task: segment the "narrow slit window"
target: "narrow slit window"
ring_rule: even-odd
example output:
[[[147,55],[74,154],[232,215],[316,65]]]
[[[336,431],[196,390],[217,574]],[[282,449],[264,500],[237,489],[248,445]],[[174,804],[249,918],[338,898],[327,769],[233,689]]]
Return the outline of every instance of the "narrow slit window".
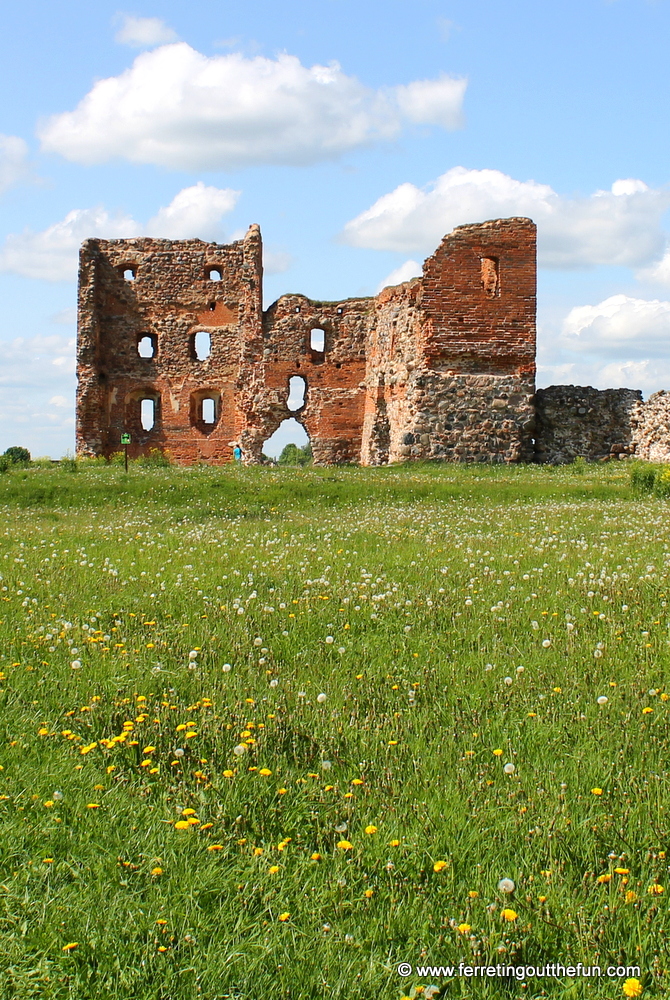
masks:
[[[206,360],[211,355],[211,338],[209,333],[205,331],[199,331],[195,333],[194,342],[194,349],[197,360],[202,361]]]
[[[155,338],[149,335],[143,335],[138,342],[138,353],[141,358],[147,359],[154,358],[156,351],[156,345]]]
[[[214,424],[216,420],[216,404],[214,399],[209,397],[202,400],[202,421],[206,424]]]
[[[131,282],[135,280],[136,273],[135,268],[125,268],[123,272],[123,276],[126,281]]]
[[[305,379],[300,376],[292,376],[289,381],[289,392],[287,402],[287,406],[290,411],[296,411],[302,408],[305,404],[305,395],[307,387]]]
[[[325,330],[318,328],[313,328],[310,333],[310,346],[313,351],[321,353],[325,352]]]
[[[499,294],[499,262],[497,258],[491,257],[483,257],[481,260],[481,282],[486,296],[492,298]]]
[[[208,270],[208,277],[210,281],[218,282],[222,280],[222,273],[220,269],[213,268]]]
[[[146,398],[141,400],[140,412],[141,414],[141,422],[142,426],[145,431],[151,431],[155,425],[156,411],[156,407],[155,400],[151,398]]]

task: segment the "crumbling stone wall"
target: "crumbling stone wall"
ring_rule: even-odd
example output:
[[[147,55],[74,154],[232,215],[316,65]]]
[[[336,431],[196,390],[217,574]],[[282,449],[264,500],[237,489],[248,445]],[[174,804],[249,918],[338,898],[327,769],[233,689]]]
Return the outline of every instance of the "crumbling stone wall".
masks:
[[[580,456],[590,461],[633,454],[636,450],[633,430],[637,427],[643,395],[639,390],[623,389],[598,390],[591,387],[568,385],[538,389],[535,400],[536,414],[536,441],[535,448],[536,462],[558,464],[569,462]]]
[[[284,295],[262,313],[262,248],[259,228],[253,225],[243,240],[227,245],[152,239],[85,241],[80,258],[77,426],[77,453],[107,456],[119,449],[122,432],[132,433],[131,457],[158,447],[180,463],[228,461],[238,441],[248,462],[260,461],[263,443],[286,417],[296,416],[310,434],[315,462],[381,464],[413,458],[482,461],[532,460],[535,357],[535,226],[530,219],[507,219],[456,228],[425,263],[423,277],[383,290],[377,297],[329,302],[313,301],[301,295]],[[294,412],[288,408],[289,381],[296,376],[306,381],[304,404]],[[154,409],[154,427],[145,431],[139,415],[146,399]],[[196,334],[210,336],[211,354],[201,361],[196,350]],[[324,331],[324,350],[313,347],[312,330]],[[153,357],[141,357],[138,345],[153,346]]]
[[[636,457],[653,462],[670,462],[670,392],[663,390],[651,395],[647,401],[641,404],[633,430],[633,439]]]

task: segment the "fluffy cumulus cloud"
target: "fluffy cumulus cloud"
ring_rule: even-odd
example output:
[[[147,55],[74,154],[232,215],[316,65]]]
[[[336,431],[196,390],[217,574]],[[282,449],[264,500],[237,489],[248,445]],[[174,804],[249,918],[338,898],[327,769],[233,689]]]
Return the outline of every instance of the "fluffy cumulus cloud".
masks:
[[[157,213],[146,225],[146,233],[152,236],[179,239],[196,237],[215,240],[220,234],[220,219],[234,209],[241,192],[230,189],[221,189],[199,182],[195,185],[181,190],[168,206],[161,208]]]
[[[161,208],[145,226],[127,215],[110,215],[105,208],[76,209],[68,213],[65,218],[42,231],[36,232],[26,230],[22,233],[9,235],[0,251],[0,271],[11,272],[27,277],[53,281],[76,279],[79,247],[85,239],[94,237],[107,238],[128,238],[143,235],[178,239],[187,238],[217,239],[220,234],[220,219],[233,209],[239,196],[239,192],[207,186],[200,182],[179,192],[168,206]]]
[[[660,224],[661,217],[670,204],[670,191],[649,189],[642,181],[632,179],[615,181],[610,191],[598,191],[589,197],[565,198],[554,192],[550,186],[532,181],[519,181],[497,170],[471,170],[455,166],[423,189],[406,182],[383,196],[345,226],[342,238],[351,245],[376,249],[429,254],[438,245],[442,237],[456,226],[500,217],[529,216],[538,224],[538,259],[542,266],[553,268],[575,268],[600,264],[640,266],[662,253],[665,240]]]
[[[406,261],[385,277],[379,284],[377,290],[379,293],[384,287],[397,285],[405,282],[411,279],[422,275],[423,265],[412,259]]]
[[[248,58],[238,53],[207,57],[182,42],[139,54],[131,67],[118,76],[98,81],[73,111],[53,115],[40,128],[43,149],[58,153],[75,162],[94,165],[119,157],[138,163],[150,163],[180,170],[231,169],[258,163],[306,164],[336,157],[347,150],[397,136],[404,122],[434,124],[451,129],[459,125],[466,80],[447,77],[373,91],[342,71],[338,64],[303,66],[297,57],[285,53],[274,59],[260,57]]]
[[[653,358],[670,358],[670,302],[666,301],[639,299],[620,294],[609,297],[596,305],[577,306],[570,311],[563,324],[562,343],[569,350],[589,353],[610,358],[648,361]]]
[[[0,194],[21,180],[28,173],[27,159],[28,149],[24,140],[19,137],[0,134]]]
[[[121,25],[115,36],[116,41],[134,48],[147,48],[176,41],[178,36],[175,31],[158,18],[151,18],[139,17],[125,14],[116,19]]]

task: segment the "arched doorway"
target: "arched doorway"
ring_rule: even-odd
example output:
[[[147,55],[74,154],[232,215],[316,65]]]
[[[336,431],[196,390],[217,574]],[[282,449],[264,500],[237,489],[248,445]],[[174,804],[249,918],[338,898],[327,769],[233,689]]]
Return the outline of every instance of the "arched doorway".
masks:
[[[293,446],[299,454],[295,455],[295,460],[288,464],[304,464],[304,460],[309,460],[309,454],[305,451],[310,445],[310,439],[303,425],[294,418],[289,418],[282,421],[278,428],[263,444],[262,451],[264,456],[277,462],[285,451],[287,455],[292,451],[291,446]]]

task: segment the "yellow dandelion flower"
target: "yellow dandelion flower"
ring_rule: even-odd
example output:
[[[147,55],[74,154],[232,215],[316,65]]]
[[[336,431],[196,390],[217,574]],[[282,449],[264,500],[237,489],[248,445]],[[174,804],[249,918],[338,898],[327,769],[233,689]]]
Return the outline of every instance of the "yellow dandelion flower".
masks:
[[[277,794],[282,795],[286,794],[288,790],[287,789],[282,787],[277,790]]]
[[[190,828],[190,823],[186,820],[179,820],[174,825],[175,830],[185,830]]]
[[[54,805],[54,801],[50,800],[46,800],[43,804],[45,808],[52,808]]]
[[[188,807],[190,808],[186,808],[182,809],[181,813],[182,815],[187,817],[196,815],[196,810],[193,808]]]
[[[264,849],[260,847],[257,847],[253,849],[253,855],[259,857],[257,856],[262,856],[264,853]]]
[[[337,846],[340,849],[344,851],[353,849],[352,843],[347,840],[342,840],[338,841]]]
[[[630,869],[618,867],[614,869],[614,873],[621,875],[627,875],[630,873]]]
[[[260,769],[258,773],[263,776],[270,776],[273,772],[269,769],[264,767]]]
[[[290,913],[288,912],[283,912],[278,916],[278,920],[281,922],[287,922],[290,918]]]
[[[445,869],[448,865],[448,861],[440,860],[434,863],[433,868],[434,872],[438,873]]]
[[[468,893],[469,898],[474,899],[474,898],[478,898],[479,894],[479,892],[475,890],[470,890]]]
[[[625,903],[631,903],[636,902],[638,898],[637,893],[632,890],[628,890],[625,894]]]
[[[372,898],[373,894],[374,894],[374,890],[370,889],[366,889],[364,893],[364,895],[367,899]]]
[[[234,772],[229,769],[227,769],[222,772],[225,777],[229,778],[234,776]]]
[[[44,864],[50,864],[54,862],[54,858],[48,857],[49,858],[44,858],[43,861]]]
[[[603,794],[603,792],[602,788],[596,787],[595,787],[591,789],[591,793],[596,796],[599,796]]]
[[[167,952],[167,950],[168,950],[166,946],[160,945],[157,949],[158,952],[163,953]]]
[[[146,747],[145,747],[143,751],[144,754],[151,754],[155,752],[156,751],[156,747],[151,745]]]
[[[642,714],[650,714],[654,713],[652,708],[647,706],[642,710]],[[636,994],[630,994],[633,995],[638,995]]]
[[[365,831],[364,832],[368,835],[372,835],[376,833],[378,829],[376,826],[371,824],[365,827]]]
[[[602,884],[609,883],[611,880],[612,876],[609,872],[601,875],[597,877],[597,882]]]
[[[224,845],[220,844],[212,844],[207,847],[208,852],[209,851],[219,851],[224,849]]]
[[[538,897],[538,901],[542,904],[546,902],[548,897],[545,895],[541,895]]]
[[[663,894],[665,890],[663,886],[654,882],[653,884],[648,887],[647,891],[649,895],[659,896]]]
[[[394,847],[396,847],[400,845],[400,840],[396,839],[394,839],[389,842],[389,846]]]
[[[318,861],[322,859],[322,855],[321,854],[317,852],[313,852],[310,857],[310,859],[314,861]]]
[[[49,732],[48,728],[41,727],[38,731],[38,735],[48,735]]]
[[[466,922],[462,922],[464,923],[459,924],[457,929],[461,935],[469,934],[471,930],[471,925]]]
[[[163,874],[163,870],[161,867],[157,866],[158,867],[154,867],[151,871],[151,875],[154,876],[159,876]]]
[[[270,874],[274,874],[278,873],[280,869],[278,865],[273,865],[269,867],[268,871]]]
[[[78,942],[70,942],[62,947],[62,951],[65,952],[69,952],[77,948],[78,946]]]
[[[352,780],[351,784],[356,786],[361,785],[363,784],[363,780],[358,778]]]
[[[195,731],[191,730],[185,734],[185,739],[190,739],[195,737],[199,734]]]
[[[160,926],[164,926],[167,925],[168,921],[166,919],[162,918],[157,918],[159,919],[156,919],[155,923]]]
[[[503,752],[503,750],[501,749],[496,749],[494,750],[493,751],[493,755],[498,756],[496,757],[502,756]]]
[[[501,911],[501,915],[503,919],[509,922],[513,922],[517,919],[518,915],[512,908],[506,908]]]
[[[87,809],[91,809],[92,810],[100,808],[100,804],[98,803],[88,803],[86,807]]]
[[[624,995],[627,997],[637,997],[641,995],[643,991],[642,983],[636,978],[627,978],[622,987]]]

